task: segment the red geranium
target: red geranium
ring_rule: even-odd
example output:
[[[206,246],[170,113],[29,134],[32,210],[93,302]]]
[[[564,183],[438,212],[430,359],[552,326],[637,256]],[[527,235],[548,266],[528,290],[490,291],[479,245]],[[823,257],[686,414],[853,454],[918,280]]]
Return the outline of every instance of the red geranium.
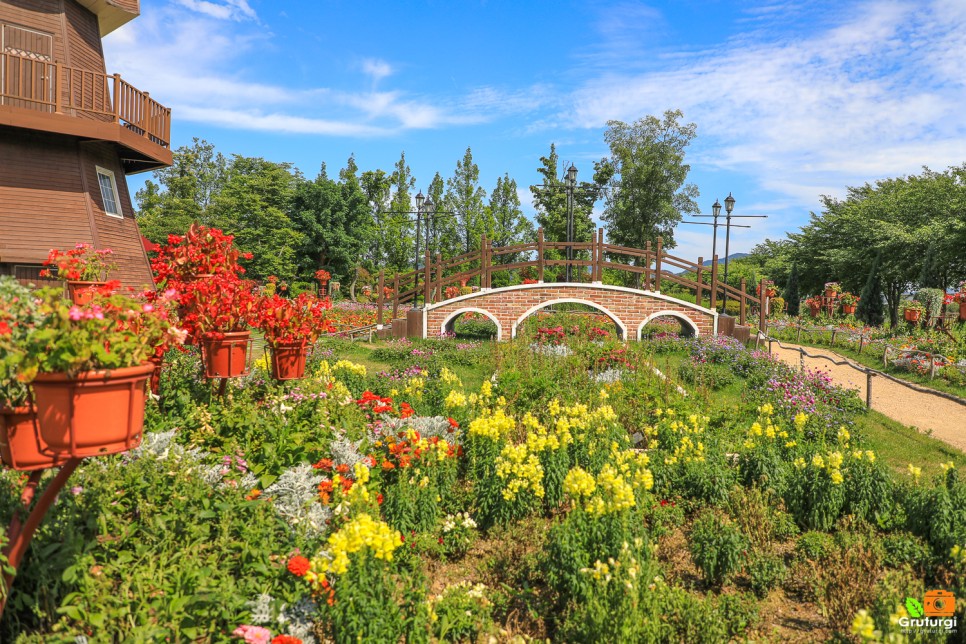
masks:
[[[110,249],[95,249],[91,244],[79,243],[72,249],[65,251],[50,249],[47,260],[43,261],[44,266],[57,265],[57,277],[65,280],[76,281],[103,281],[109,273],[117,269],[117,263],[109,259],[114,252]],[[39,274],[43,277],[54,277],[49,269],[45,269]]]
[[[210,278],[181,285],[180,303],[183,311],[182,323],[196,337],[216,337],[221,334],[244,330],[254,313],[257,300],[254,291],[254,283],[238,279],[235,275],[219,274]]]
[[[152,261],[156,285],[175,285],[170,282],[189,282],[201,275],[228,275],[237,276],[245,272],[238,262],[239,259],[251,259],[251,253],[241,253],[233,244],[234,237],[225,233],[221,230],[193,223],[185,235],[169,235],[167,244]]]
[[[252,320],[252,324],[263,331],[266,340],[272,347],[281,344],[313,344],[321,335],[335,330],[331,323],[326,317],[326,311],[331,308],[331,302],[327,298],[321,299],[307,293],[303,293],[294,299],[288,299],[275,295],[263,297],[258,300]]]
[[[284,634],[281,634],[276,636],[271,640],[271,644],[302,644],[302,640],[293,636],[288,635]]]

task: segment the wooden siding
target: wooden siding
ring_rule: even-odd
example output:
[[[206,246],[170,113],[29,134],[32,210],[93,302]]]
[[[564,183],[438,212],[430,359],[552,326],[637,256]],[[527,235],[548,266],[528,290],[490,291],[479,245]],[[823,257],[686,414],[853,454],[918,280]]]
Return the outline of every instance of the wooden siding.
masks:
[[[150,269],[144,254],[122,168],[117,154],[108,143],[82,143],[63,137],[4,129],[0,133],[0,263],[37,264],[44,260],[50,248],[69,248],[80,241],[114,249],[121,267],[117,276],[124,284],[137,287],[150,284]],[[96,172],[96,164],[114,171],[124,219],[110,217],[104,213]]]
[[[62,0],[0,0],[0,23],[35,30],[52,36],[53,42],[53,55],[54,61],[67,64],[66,54],[67,50],[64,34],[64,26]]]
[[[80,143],[81,155],[83,160],[84,180],[88,188],[99,247],[112,249],[120,265],[120,272],[117,277],[127,284],[139,286],[147,286],[152,282],[149,263],[142,244],[129,191],[122,166],[117,154],[110,145],[102,143]],[[105,210],[96,170],[97,165],[114,173],[117,190],[116,197],[124,218],[108,215]]]
[[[70,104],[91,105],[93,110],[74,110],[72,115],[82,118],[110,121],[112,109],[104,59],[99,31],[97,16],[79,5],[73,0],[64,0],[64,19],[69,65],[71,69],[69,86]]]

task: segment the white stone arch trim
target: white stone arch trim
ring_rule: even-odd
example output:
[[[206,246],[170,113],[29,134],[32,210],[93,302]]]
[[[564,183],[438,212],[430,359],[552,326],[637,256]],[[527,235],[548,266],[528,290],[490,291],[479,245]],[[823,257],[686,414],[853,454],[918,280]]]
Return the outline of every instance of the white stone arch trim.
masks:
[[[494,314],[481,308],[473,307],[465,307],[459,309],[454,312],[447,315],[440,326],[440,333],[444,334],[449,323],[462,314],[470,312],[479,313],[489,318],[496,325],[497,331],[496,341],[502,340],[502,325]]]
[[[641,340],[644,326],[648,324],[650,321],[659,317],[673,317],[678,319],[689,326],[693,331],[696,337],[700,335],[700,330],[698,326],[693,320],[683,313],[672,310],[659,311],[648,316],[642,321],[637,330],[637,340]]]
[[[626,325],[621,319],[600,303],[578,298],[559,298],[545,301],[532,307],[515,320],[511,329],[511,339],[516,337],[518,327],[522,321],[534,313],[553,304],[574,303],[586,305],[591,307],[600,311],[612,319],[621,331],[622,338],[626,341],[628,337],[628,333]]]

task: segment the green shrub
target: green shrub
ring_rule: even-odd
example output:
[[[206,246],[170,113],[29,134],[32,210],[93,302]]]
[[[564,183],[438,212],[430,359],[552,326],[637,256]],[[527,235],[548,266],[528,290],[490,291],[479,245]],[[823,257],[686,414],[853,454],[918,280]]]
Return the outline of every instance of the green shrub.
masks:
[[[430,619],[433,634],[440,642],[477,642],[482,635],[490,633],[493,629],[492,603],[486,596],[486,588],[481,584],[473,585],[466,581],[446,587],[441,594],[430,599]]]
[[[737,378],[727,366],[697,363],[687,360],[678,367],[678,377],[686,384],[698,387],[702,387],[712,391],[722,389],[736,382]]]
[[[704,579],[709,585],[720,586],[726,582],[741,569],[749,543],[747,538],[736,526],[712,511],[705,511],[695,522],[692,528],[690,546],[692,559],[702,573]]]
[[[796,553],[800,558],[811,561],[820,561],[826,558],[832,551],[834,547],[834,539],[828,534],[823,532],[813,531],[802,533],[796,544]]]
[[[774,553],[758,552],[750,558],[747,570],[753,592],[760,598],[764,598],[772,589],[779,586],[785,579],[788,571],[782,556]]]
[[[932,558],[932,554],[928,545],[921,539],[910,533],[903,532],[887,535],[882,539],[884,555],[883,561],[887,565],[894,568],[900,568],[904,566],[908,566],[921,573],[927,568]]]

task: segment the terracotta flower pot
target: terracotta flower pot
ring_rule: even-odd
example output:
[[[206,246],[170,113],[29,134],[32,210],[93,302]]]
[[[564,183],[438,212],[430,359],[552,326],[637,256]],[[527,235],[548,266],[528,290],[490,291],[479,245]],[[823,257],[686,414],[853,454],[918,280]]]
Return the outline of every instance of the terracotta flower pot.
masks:
[[[146,394],[146,383],[154,369],[154,364],[147,363],[134,367],[84,372],[72,378],[62,373],[39,374],[32,384],[41,438],[55,455],[81,458],[125,451],[138,446],[141,442]]]
[[[856,309],[856,305],[850,305],[842,304],[842,310],[843,314],[848,315],[854,314]]]
[[[837,297],[837,293],[835,290],[831,289],[826,289],[825,292],[825,297],[831,298],[835,298]]]
[[[308,348],[304,341],[297,343],[280,343],[271,349],[271,365],[273,378],[280,381],[304,378]]]
[[[964,301],[959,303],[959,321],[966,321],[966,301]]]
[[[100,281],[67,281],[69,295],[75,305],[83,306],[91,302],[98,288],[103,287],[107,283]]]
[[[220,334],[222,337],[214,338],[208,337],[201,340],[203,358],[206,378],[228,378],[248,375],[248,361],[251,336],[251,331],[238,331]]]
[[[38,434],[36,420],[36,410],[32,407],[0,408],[0,456],[5,465],[15,470],[28,471],[56,467],[62,464],[67,458],[50,455],[48,446]]]
[[[921,311],[916,309],[904,309],[904,317],[906,321],[913,322],[918,322],[921,316]]]
[[[820,312],[820,307],[813,306],[809,306],[809,310],[811,317],[818,317]]]

